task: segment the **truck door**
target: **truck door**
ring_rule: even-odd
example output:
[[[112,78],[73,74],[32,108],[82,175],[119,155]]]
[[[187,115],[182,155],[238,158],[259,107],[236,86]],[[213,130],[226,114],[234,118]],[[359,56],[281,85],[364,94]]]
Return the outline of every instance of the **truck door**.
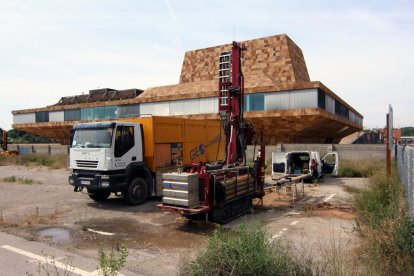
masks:
[[[331,152],[333,153],[329,153],[322,158],[322,167],[323,173],[330,174],[333,176],[338,176],[339,160],[337,152]]]
[[[286,153],[280,152],[273,152],[272,155],[272,174],[282,174],[286,173]]]
[[[141,139],[137,139],[140,135],[133,125],[118,125],[116,129],[114,145],[114,158],[115,156],[114,169],[116,170],[121,169],[125,169],[130,163],[135,162],[142,161],[142,154],[143,156]]]

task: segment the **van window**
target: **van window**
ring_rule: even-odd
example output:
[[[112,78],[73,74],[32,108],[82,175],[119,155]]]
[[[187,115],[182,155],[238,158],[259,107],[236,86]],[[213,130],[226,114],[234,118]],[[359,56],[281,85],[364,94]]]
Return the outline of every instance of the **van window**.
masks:
[[[285,162],[281,162],[279,163],[273,163],[273,172],[278,173],[284,173],[285,171]]]

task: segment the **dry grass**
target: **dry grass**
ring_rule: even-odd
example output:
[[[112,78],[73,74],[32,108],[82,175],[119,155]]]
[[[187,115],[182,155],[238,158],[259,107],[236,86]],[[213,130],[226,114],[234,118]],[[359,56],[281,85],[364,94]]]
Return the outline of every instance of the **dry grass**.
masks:
[[[378,171],[385,169],[385,161],[376,159],[356,160],[343,160],[341,159],[339,163],[339,168],[338,177],[369,177],[373,175]]]
[[[343,219],[350,220],[354,219],[356,216],[354,207],[344,206],[331,205],[328,201],[323,203],[316,204],[308,204],[304,206],[304,216],[309,217],[315,216],[322,217],[327,217]]]
[[[19,177],[12,175],[14,176],[5,177],[1,179],[1,181],[6,182],[20,184],[24,184],[28,185],[35,184],[41,184],[41,182],[40,181],[36,181],[30,178],[23,177]]]
[[[67,155],[65,154],[45,155],[47,154],[25,154],[27,155],[11,156],[0,156],[0,166],[9,165],[15,165],[38,166],[44,166],[48,167],[52,169],[56,169],[67,168]]]
[[[377,275],[414,275],[414,243],[413,239],[414,229],[414,221],[406,216],[405,206],[405,202],[403,198],[403,189],[394,168],[392,176],[388,179],[384,171],[378,171],[370,178],[368,187],[360,190],[354,197],[357,210],[356,227],[362,242],[361,248],[362,252],[361,257],[364,261],[370,273]]]
[[[319,243],[317,246],[321,258],[313,262],[313,275],[336,275],[340,276],[351,275],[364,275],[367,274],[362,272],[366,270],[365,268],[358,259],[358,255],[354,252],[353,248],[349,246],[350,240],[346,241],[342,236],[340,231],[331,230],[331,236],[327,237],[328,243],[324,244]]]
[[[48,214],[46,215],[32,214],[19,217],[11,218],[7,218],[9,219],[4,218],[2,213],[1,212],[0,219],[0,228],[27,227],[33,225],[42,225],[49,224],[58,218],[58,213]]]

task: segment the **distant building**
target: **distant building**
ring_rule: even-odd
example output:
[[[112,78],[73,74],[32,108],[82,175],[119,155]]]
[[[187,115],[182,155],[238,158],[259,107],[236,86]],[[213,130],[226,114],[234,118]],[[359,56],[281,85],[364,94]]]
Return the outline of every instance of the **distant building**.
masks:
[[[310,81],[305,61],[301,50],[287,35],[283,34],[241,42],[248,48],[244,54],[243,67],[245,82],[245,118],[251,121],[257,131],[263,130],[266,144],[287,143],[338,143],[342,138],[362,129],[363,119],[362,115],[319,81]],[[218,63],[220,52],[231,50],[231,44],[185,52],[179,84],[149,88],[144,91],[139,89],[120,90],[108,89],[91,90],[89,94],[64,97],[55,105],[30,109],[13,111],[13,128],[47,137],[64,144],[69,142],[70,130],[74,123],[101,120],[114,120],[145,115],[154,115],[195,118],[213,120],[218,119]]]
[[[414,136],[402,136],[400,141],[399,142],[400,144],[405,145],[413,145],[414,143]]]
[[[383,129],[365,130],[354,133],[348,136],[343,138],[340,143],[343,144],[382,144],[386,143],[386,140],[388,133],[387,129]],[[393,129],[393,137],[394,143],[397,143],[401,141],[401,129]]]

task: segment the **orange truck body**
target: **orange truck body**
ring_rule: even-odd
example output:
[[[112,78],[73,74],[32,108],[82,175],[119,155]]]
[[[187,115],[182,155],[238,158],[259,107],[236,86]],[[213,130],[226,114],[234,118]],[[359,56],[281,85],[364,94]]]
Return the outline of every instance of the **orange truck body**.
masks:
[[[185,166],[194,163],[220,160],[224,160],[224,134],[221,128],[219,121],[205,120],[199,120],[179,118],[156,116],[132,118],[119,121],[135,123],[139,123],[143,125],[144,148],[144,161],[146,165],[152,172],[156,174],[156,194],[158,195],[162,189],[162,173],[176,170]]]

